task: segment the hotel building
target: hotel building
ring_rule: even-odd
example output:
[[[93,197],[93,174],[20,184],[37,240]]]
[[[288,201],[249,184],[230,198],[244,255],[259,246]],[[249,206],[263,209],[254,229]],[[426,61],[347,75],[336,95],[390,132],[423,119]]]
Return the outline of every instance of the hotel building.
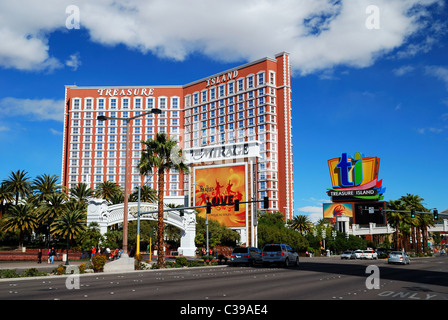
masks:
[[[140,184],[147,184],[157,190],[157,176],[142,177],[136,167],[140,159],[142,148],[141,140],[153,139],[156,133],[164,132],[177,139],[193,169],[206,165],[230,163],[250,163],[247,173],[248,193],[246,200],[259,200],[269,196],[269,211],[282,211],[287,219],[292,219],[294,215],[291,95],[289,55],[283,51],[274,58],[266,57],[184,85],[168,86],[98,86],[80,87],[68,84],[65,88],[65,107],[62,173],[62,184],[69,188],[83,182],[94,188],[103,181],[112,181],[124,188],[126,149],[126,120],[112,119],[105,121],[97,120],[98,116],[122,118],[133,117],[156,108],[162,110],[161,114],[150,114],[132,120],[130,124],[130,160],[132,168],[128,179],[131,190]],[[166,175],[165,202],[184,204],[184,198],[193,206],[194,177],[192,169],[188,176],[171,171]],[[256,203],[257,210],[264,210],[262,203]],[[212,155],[213,151],[220,150],[216,159]],[[195,157],[205,153],[208,159]],[[238,156],[237,148],[245,151]],[[249,223],[256,224],[249,216]]]

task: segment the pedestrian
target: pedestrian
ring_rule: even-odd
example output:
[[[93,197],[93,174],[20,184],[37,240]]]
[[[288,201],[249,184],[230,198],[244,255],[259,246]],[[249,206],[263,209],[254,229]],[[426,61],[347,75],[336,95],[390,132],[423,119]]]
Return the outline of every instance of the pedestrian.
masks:
[[[56,256],[56,252],[53,246],[49,252],[49,263],[52,264],[53,264],[54,258],[55,254]]]
[[[39,265],[42,261],[41,262],[42,258],[42,249],[39,249],[38,252],[37,256],[38,260],[38,263]]]
[[[91,262],[96,252],[96,249],[93,245],[92,247],[90,260]]]

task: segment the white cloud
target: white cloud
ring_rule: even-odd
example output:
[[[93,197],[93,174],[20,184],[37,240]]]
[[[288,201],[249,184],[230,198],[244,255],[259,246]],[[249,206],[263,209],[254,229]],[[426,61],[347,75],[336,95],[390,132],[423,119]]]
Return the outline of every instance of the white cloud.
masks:
[[[0,42],[9,44],[0,48],[0,66],[25,70],[36,70],[58,68],[64,66],[58,59],[49,55],[48,36],[57,29],[65,28],[66,8],[74,3],[79,9],[81,28],[88,30],[92,41],[111,46],[122,44],[145,53],[152,53],[165,58],[184,60],[192,53],[199,52],[215,59],[228,61],[256,59],[283,51],[290,52],[293,69],[303,74],[332,68],[339,65],[362,67],[370,66],[380,56],[406,44],[415,52],[426,50],[434,41],[425,40],[424,44],[407,42],[411,36],[430,25],[436,25],[442,30],[441,23],[428,23],[431,19],[425,9],[429,5],[443,2],[435,0],[376,0],[375,4],[379,10],[380,29],[370,29],[366,27],[367,9],[372,0],[311,0],[307,1],[285,0],[228,0],[224,1],[208,0],[157,0],[144,2],[137,0],[99,0],[95,1],[81,0],[45,0],[45,5],[34,0],[0,1]],[[69,65],[75,68],[78,60],[71,58]]]
[[[413,66],[406,65],[392,70],[395,75],[398,76],[402,76],[411,72],[415,69]]]
[[[427,74],[431,75],[437,78],[445,83],[447,89],[448,91],[448,67],[440,66],[427,66],[425,69]]]
[[[319,220],[323,218],[323,207],[321,206],[305,206],[296,209],[296,215],[304,215],[308,216],[311,222],[315,223]]]
[[[77,53],[70,55],[70,56],[68,60],[66,60],[65,64],[70,67],[75,71],[76,71],[81,64],[80,55],[78,51]]]
[[[63,121],[64,105],[64,100],[40,99],[21,99],[10,97],[0,99],[0,111],[1,109],[0,117],[18,117],[16,116],[24,117],[29,120],[38,121],[52,120],[59,121]]]

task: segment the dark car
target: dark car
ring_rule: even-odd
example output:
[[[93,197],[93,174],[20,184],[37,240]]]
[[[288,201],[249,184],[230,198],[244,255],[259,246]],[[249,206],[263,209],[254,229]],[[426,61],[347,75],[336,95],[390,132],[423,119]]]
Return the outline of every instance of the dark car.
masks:
[[[238,247],[233,250],[233,251],[230,257],[229,264],[232,265],[242,264],[249,265],[253,266],[254,265],[262,262],[262,254],[260,250],[258,248],[254,247]]]

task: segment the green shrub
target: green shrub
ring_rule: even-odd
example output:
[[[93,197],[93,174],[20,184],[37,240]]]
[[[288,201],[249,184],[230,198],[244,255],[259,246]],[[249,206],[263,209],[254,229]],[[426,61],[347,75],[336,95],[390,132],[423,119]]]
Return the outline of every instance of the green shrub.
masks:
[[[188,261],[186,257],[176,257],[175,261],[176,265],[178,265],[180,267],[184,267],[188,265]]]
[[[17,270],[5,269],[4,270],[0,270],[0,278],[16,278],[21,276],[15,271]]]
[[[40,272],[37,268],[29,268],[24,271],[21,276],[23,277],[27,277],[44,276],[48,274],[44,272]]]
[[[92,260],[94,273],[95,272],[103,272],[104,270],[104,266],[106,262],[106,256],[102,255],[95,255]]]

